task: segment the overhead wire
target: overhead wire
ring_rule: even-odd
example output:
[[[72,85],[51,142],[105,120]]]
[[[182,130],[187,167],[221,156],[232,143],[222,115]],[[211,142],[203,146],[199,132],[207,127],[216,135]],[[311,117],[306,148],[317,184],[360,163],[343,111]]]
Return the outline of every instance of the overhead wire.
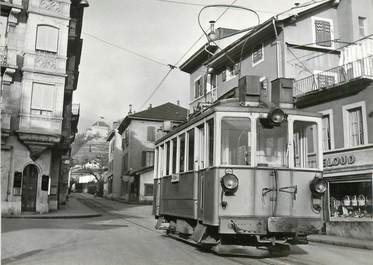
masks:
[[[152,91],[150,95],[147,98],[142,105],[141,110],[151,98],[157,91],[161,86],[170,74],[183,59],[204,36],[204,34],[202,34],[187,50],[177,61],[173,66],[175,66],[173,69],[171,66],[169,70],[157,85]],[[221,13],[215,21],[217,21],[228,11],[231,6],[235,4],[238,0],[233,0],[229,6]]]
[[[126,52],[142,58],[144,59],[160,65],[165,66],[172,68],[176,66],[169,64],[160,61],[160,60],[152,58],[148,56],[146,56],[140,53],[124,47],[106,40],[99,37],[90,33],[84,32],[82,32],[83,34],[108,45],[119,49]]]

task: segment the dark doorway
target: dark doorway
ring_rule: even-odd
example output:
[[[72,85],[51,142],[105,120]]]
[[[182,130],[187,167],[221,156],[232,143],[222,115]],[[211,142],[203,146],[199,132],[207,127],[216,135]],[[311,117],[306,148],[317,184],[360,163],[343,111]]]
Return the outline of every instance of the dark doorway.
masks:
[[[37,189],[38,171],[37,167],[34,165],[27,165],[24,170],[23,172],[22,193],[22,207],[21,211],[36,211],[36,203]]]

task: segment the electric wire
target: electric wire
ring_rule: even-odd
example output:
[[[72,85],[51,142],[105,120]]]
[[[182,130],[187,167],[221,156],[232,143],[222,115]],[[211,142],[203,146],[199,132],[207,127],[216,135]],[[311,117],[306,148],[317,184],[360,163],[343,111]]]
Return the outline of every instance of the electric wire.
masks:
[[[171,68],[175,66],[173,65],[162,62],[161,61],[144,55],[140,53],[129,49],[113,43],[99,37],[90,33],[84,32],[82,32],[83,34],[101,42],[102,42],[110,46],[117,48],[121,50],[129,53],[142,58],[144,59],[160,65],[169,67]]]
[[[142,105],[141,110],[151,98],[157,91],[161,86],[170,74],[183,59],[194,47],[199,41],[203,38],[204,34],[202,34],[187,50],[177,61],[174,65],[171,65],[174,67],[170,67],[169,71],[168,71],[158,84],[152,91],[150,95],[147,98]],[[217,21],[229,10],[230,6],[234,5],[238,0],[233,0],[229,7],[226,8],[218,17],[215,21]]]

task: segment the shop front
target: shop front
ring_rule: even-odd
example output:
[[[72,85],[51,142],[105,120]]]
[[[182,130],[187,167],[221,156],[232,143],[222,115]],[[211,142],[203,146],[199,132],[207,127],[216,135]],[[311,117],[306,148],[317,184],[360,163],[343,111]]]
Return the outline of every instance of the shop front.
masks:
[[[366,145],[347,149],[341,149],[330,151],[324,153],[324,175],[325,179],[328,183],[328,190],[325,199],[325,213],[324,211],[326,234],[363,239],[373,239],[373,209],[372,196],[373,192],[372,188],[373,168],[373,145]]]

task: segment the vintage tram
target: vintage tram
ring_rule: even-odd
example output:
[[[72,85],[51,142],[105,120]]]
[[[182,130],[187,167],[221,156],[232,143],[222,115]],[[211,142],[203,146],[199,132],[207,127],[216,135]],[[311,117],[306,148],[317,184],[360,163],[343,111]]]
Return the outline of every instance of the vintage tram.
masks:
[[[155,154],[156,160],[155,166],[154,213],[158,221],[155,228],[167,230],[169,235],[193,242],[202,247],[208,248],[220,254],[264,255],[289,252],[289,244],[307,243],[306,236],[319,230],[322,224],[321,220],[322,196],[326,189],[326,183],[322,178],[322,169],[323,165],[321,136],[322,131],[320,114],[299,111],[288,104],[283,108],[270,104],[263,104],[259,101],[249,102],[236,99],[224,99],[207,106],[183,125],[179,126],[157,141]]]

